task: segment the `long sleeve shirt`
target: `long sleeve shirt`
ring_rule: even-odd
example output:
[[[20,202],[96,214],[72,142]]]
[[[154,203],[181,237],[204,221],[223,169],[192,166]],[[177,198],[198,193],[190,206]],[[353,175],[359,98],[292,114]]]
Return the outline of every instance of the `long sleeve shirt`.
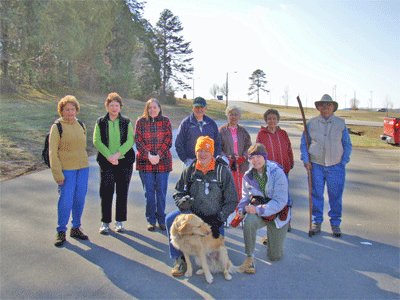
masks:
[[[108,147],[102,142],[101,137],[100,126],[96,123],[93,136],[93,144],[102,155],[106,158],[118,152],[118,151],[122,154],[119,159],[125,158],[125,154],[133,147],[134,143],[134,137],[133,128],[131,122],[129,122],[128,129],[127,138],[126,142],[121,145],[120,135],[119,118],[114,121],[108,120],[108,129],[109,143]]]
[[[137,151],[136,170],[149,173],[152,172],[160,173],[172,171],[172,158],[170,149],[172,146],[172,129],[170,121],[167,117],[160,115],[155,118],[149,117],[149,121],[144,117],[139,118],[136,123],[135,130],[135,140]],[[155,165],[152,164],[148,158],[149,152],[152,155],[159,155],[160,159],[159,163]]]
[[[265,147],[267,151],[267,159],[279,163],[284,169],[285,174],[288,174],[291,169],[293,168],[294,164],[293,154],[290,140],[288,136],[286,131],[278,127],[274,134],[270,130],[263,126],[261,128],[256,138],[256,143],[262,143]]]
[[[203,121],[202,125],[198,122],[193,113],[184,119],[183,119],[178,129],[177,135],[175,143],[176,151],[181,161],[185,163],[189,160],[196,159],[195,147],[198,137],[203,136],[208,136],[214,140],[214,157],[216,157],[220,154],[221,148],[221,139],[218,128],[214,120],[204,114]]]
[[[303,132],[300,149],[301,149],[301,160],[305,163],[310,162],[325,166],[332,166],[341,163],[345,165],[350,161],[350,157],[352,150],[352,145],[348,130],[343,119],[333,115],[326,119],[320,115],[316,117],[311,118],[307,124],[307,129],[310,143],[308,151],[307,148],[305,133]]]

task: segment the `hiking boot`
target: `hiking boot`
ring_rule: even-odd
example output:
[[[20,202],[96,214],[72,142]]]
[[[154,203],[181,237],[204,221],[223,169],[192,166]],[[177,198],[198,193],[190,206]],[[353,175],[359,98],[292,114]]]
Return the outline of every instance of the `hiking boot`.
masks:
[[[313,223],[312,226],[311,232],[309,232],[313,235],[317,235],[316,234],[320,233],[321,229],[321,223]]]
[[[54,245],[57,247],[61,247],[65,245],[66,241],[66,236],[65,231],[59,231],[58,233],[57,231],[56,237],[56,241],[55,239]]]
[[[149,223],[147,227],[147,230],[150,231],[154,231],[155,229],[155,223]]]
[[[339,226],[337,225],[331,225],[332,232],[334,237],[341,237],[341,230]]]
[[[171,272],[171,275],[175,277],[183,276],[185,273],[187,269],[187,265],[184,257],[180,257],[178,258],[177,258],[173,268]]]
[[[70,233],[70,237],[75,238],[81,240],[87,240],[88,238],[88,236],[83,233],[80,228],[71,228]]]
[[[109,223],[102,223],[102,225],[99,230],[99,233],[104,235],[108,235],[109,233]]]
[[[245,273],[250,274],[254,274],[255,272],[255,265],[254,258],[252,258],[251,265],[246,269]]]
[[[122,222],[116,221],[115,226],[115,231],[121,233],[125,232],[125,228],[123,226]]]

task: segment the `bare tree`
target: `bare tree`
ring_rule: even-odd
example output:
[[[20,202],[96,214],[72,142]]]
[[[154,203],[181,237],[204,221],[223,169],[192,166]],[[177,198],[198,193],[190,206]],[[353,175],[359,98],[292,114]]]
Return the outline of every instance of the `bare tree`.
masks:
[[[282,97],[286,106],[288,106],[288,105],[290,94],[289,86],[287,85],[286,84],[284,91],[284,95]]]
[[[359,100],[355,99],[357,98],[354,98],[350,99],[350,109],[353,110],[358,110]]]
[[[386,108],[387,116],[388,116],[389,111],[393,109],[393,102],[389,100],[391,99],[389,98],[388,94],[385,98],[385,100],[383,104],[384,108]]]
[[[218,85],[217,84],[213,84],[213,85],[210,89],[209,91],[211,95],[212,95],[215,100],[220,89]]]
[[[228,88],[227,84],[225,83],[221,86],[220,86],[219,90],[224,96],[225,94],[225,98],[227,96],[229,91]]]

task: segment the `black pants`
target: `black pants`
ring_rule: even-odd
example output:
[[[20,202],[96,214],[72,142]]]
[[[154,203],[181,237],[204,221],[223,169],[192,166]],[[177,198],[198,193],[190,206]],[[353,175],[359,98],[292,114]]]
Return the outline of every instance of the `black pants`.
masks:
[[[129,185],[131,180],[133,169],[133,164],[124,159],[120,160],[118,165],[113,165],[110,163],[104,163],[105,166],[100,166],[100,191],[101,205],[102,217],[101,221],[104,223],[112,223],[112,204],[114,192],[116,189],[116,206],[115,221],[123,222],[127,220],[127,200]]]

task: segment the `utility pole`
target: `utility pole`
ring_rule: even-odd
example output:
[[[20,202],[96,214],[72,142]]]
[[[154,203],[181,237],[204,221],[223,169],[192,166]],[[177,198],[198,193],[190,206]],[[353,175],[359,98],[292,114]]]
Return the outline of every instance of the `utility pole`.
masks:
[[[336,85],[334,85],[332,91],[333,89],[332,93],[332,97],[334,100],[335,102],[336,100]]]
[[[373,92],[374,91],[370,91],[371,95],[370,101],[371,109],[372,111],[373,105],[372,96]]]
[[[195,80],[193,76],[193,100],[195,97]]]
[[[229,91],[228,82],[228,73],[227,71],[226,78],[226,108],[228,105],[228,95]]]

